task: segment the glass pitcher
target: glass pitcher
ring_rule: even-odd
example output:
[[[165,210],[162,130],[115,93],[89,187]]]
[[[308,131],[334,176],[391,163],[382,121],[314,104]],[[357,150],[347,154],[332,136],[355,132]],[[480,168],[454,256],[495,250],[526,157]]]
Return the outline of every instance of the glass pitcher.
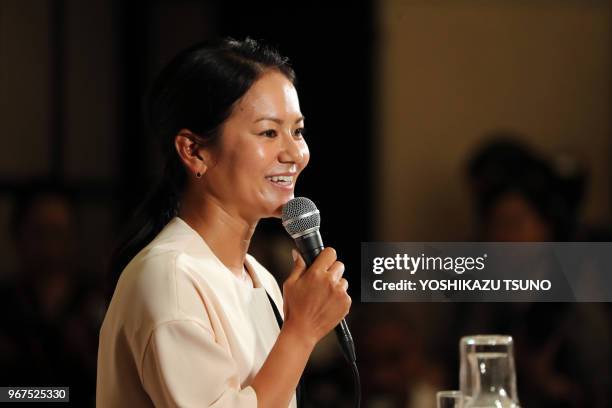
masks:
[[[460,343],[461,364],[460,369],[460,391],[469,398],[464,405],[465,408],[520,408],[516,386],[516,377],[513,354],[513,341],[511,336],[497,335],[475,335],[463,337]]]

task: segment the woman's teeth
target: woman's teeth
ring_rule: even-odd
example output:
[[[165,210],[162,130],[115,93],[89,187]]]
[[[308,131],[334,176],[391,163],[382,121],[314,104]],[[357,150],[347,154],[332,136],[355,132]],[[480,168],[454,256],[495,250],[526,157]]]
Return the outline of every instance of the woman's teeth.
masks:
[[[281,184],[284,185],[288,185],[292,184],[293,180],[293,176],[268,176],[267,179],[275,183]]]

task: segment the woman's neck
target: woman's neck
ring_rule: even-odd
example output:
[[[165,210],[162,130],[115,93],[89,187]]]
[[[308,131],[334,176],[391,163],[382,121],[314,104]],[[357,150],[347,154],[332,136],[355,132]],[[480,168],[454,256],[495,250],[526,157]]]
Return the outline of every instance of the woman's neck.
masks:
[[[201,197],[197,194],[186,192],[181,202],[179,216],[197,232],[203,237],[207,244],[223,264],[237,276],[241,277],[243,273],[246,255],[253,234],[258,222],[249,222],[234,214],[213,197]]]

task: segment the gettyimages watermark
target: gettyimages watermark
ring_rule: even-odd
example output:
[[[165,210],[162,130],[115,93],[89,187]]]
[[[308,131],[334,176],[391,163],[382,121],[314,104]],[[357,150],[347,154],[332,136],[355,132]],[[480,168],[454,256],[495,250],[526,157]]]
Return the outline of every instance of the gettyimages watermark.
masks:
[[[361,301],[366,302],[421,302],[425,301],[442,302],[612,302],[612,243],[592,242],[534,243],[483,243],[479,242],[445,243],[376,243],[362,243],[361,254]]]

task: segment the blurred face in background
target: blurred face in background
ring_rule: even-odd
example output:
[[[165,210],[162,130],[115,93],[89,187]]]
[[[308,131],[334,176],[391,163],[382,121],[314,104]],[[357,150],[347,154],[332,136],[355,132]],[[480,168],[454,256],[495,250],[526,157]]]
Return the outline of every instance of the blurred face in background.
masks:
[[[490,241],[513,242],[539,242],[550,241],[552,238],[552,232],[549,225],[523,195],[516,192],[510,192],[501,196],[488,212],[484,228],[485,240]]]
[[[250,221],[255,221],[261,218],[279,216],[283,205],[294,197],[294,189],[299,175],[309,161],[309,150],[303,135],[304,119],[300,110],[297,93],[292,83],[282,74],[274,69],[261,76],[236,104],[231,115],[223,124],[222,135],[217,145],[210,148],[211,163],[203,176],[207,192],[222,204],[225,209]]]
[[[56,272],[66,272],[73,261],[75,243],[74,239],[74,224],[70,206],[64,198],[58,195],[49,194],[39,196],[32,201],[17,231],[16,243],[21,270],[28,274],[48,274]]]

